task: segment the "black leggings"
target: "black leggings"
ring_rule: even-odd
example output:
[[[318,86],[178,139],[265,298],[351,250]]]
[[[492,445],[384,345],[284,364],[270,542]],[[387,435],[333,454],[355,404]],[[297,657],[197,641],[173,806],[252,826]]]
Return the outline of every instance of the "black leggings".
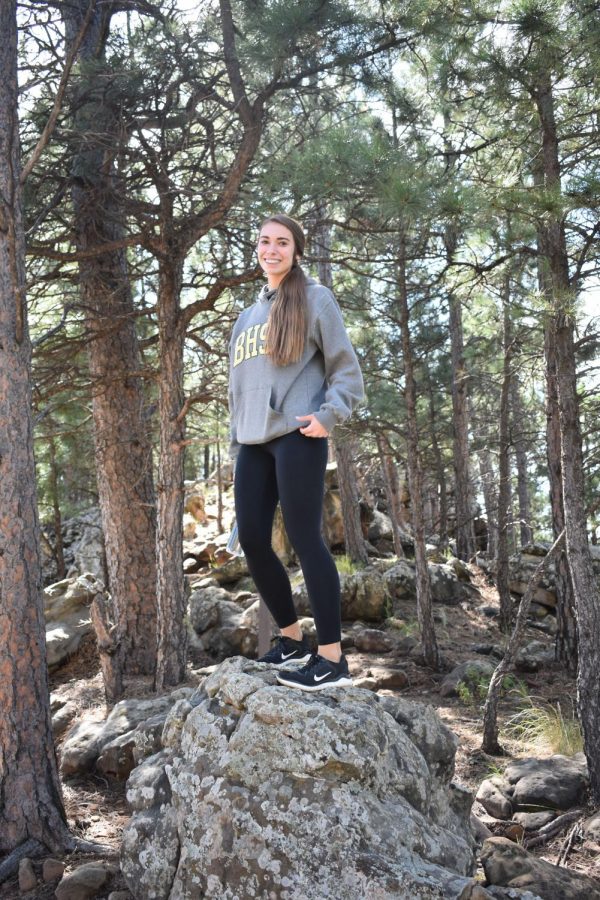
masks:
[[[240,544],[246,556],[249,570],[261,595],[278,626],[284,628],[296,622],[297,616],[292,599],[291,587],[287,572],[272,548],[271,538],[274,515],[279,499],[287,534],[299,558],[315,622],[319,644],[337,643],[341,638],[340,585],[339,576],[333,559],[321,536],[325,468],[327,463],[327,438],[308,438],[297,430],[263,444],[241,446],[235,470],[235,504]]]

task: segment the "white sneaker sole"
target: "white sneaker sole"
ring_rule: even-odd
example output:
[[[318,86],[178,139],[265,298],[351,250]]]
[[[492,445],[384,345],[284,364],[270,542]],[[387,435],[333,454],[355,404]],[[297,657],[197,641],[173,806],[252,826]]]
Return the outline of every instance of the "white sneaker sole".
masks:
[[[320,683],[310,685],[308,684],[301,684],[292,680],[285,680],[285,678],[278,674],[277,679],[280,684],[301,690],[307,692],[317,692],[332,687],[349,687],[353,685],[352,679],[348,676],[344,676],[334,681],[324,681]]]
[[[272,666],[276,668],[287,666],[300,666],[306,664],[310,659],[311,654],[309,653],[304,656],[298,658],[285,660],[279,663],[268,662],[262,663],[264,664]]]

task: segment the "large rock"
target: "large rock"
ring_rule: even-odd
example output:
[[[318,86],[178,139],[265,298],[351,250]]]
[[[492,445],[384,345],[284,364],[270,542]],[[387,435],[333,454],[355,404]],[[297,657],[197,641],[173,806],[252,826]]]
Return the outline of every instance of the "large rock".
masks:
[[[258,616],[258,601],[246,609],[231,599],[232,595],[221,587],[206,587],[193,592],[189,601],[189,618],[194,632],[192,643],[200,649],[222,658],[233,655],[255,655],[257,650]]]
[[[473,890],[474,846],[469,824],[470,794],[451,784],[456,740],[433,712],[394,698],[379,699],[365,690],[332,688],[312,696],[276,685],[274,671],[239,657],[222,663],[189,701],[180,702],[165,725],[162,751],[133,771],[127,791],[135,812],[123,835],[121,867],[129,888],[138,900],[195,900],[199,897],[298,900],[361,900],[365,898],[419,900],[466,897]]]
[[[147,700],[123,700],[115,705],[106,720],[98,722],[83,722],[76,725],[70,730],[65,739],[61,751],[61,771],[64,776],[79,774],[91,771],[107,747],[111,748],[111,756],[105,770],[111,774],[127,775],[133,766],[133,750],[136,745],[135,733],[138,727],[161,713],[165,714],[177,700],[187,697],[193,693],[193,689],[184,687],[176,690],[172,694]],[[119,760],[119,772],[113,772],[110,767],[112,759],[119,759],[119,756],[132,760],[128,771],[124,772],[124,761]]]
[[[470,583],[468,570],[451,562],[441,564],[429,562],[428,567],[431,587],[432,599],[436,602],[444,605],[455,606],[464,601],[471,599],[476,592]],[[384,578],[391,596],[396,600],[411,599],[416,597],[416,582],[415,565],[413,561],[404,559],[399,561],[385,572]]]
[[[44,605],[46,621],[46,641],[48,665],[51,670],[57,667],[77,650],[84,636],[93,631],[90,615],[90,606],[96,594],[105,592],[103,585],[93,574],[88,572],[79,576],[63,580],[47,587],[44,591]]]
[[[468,691],[474,701],[481,701],[485,690],[496,667],[494,663],[486,659],[475,658],[457,665],[444,679],[440,688],[440,693],[442,697],[458,696],[462,685]]]
[[[589,785],[587,765],[584,754],[580,752],[573,757],[555,755],[546,759],[528,759],[516,760],[507,767],[504,773],[504,778],[511,787],[511,797],[514,808],[540,807],[561,810],[566,810],[581,803]]]
[[[505,838],[493,837],[485,841],[481,855],[481,859],[487,880],[491,885],[500,885],[529,891],[545,900],[600,900],[600,883],[591,878],[563,867],[559,867],[531,855],[521,846]]]
[[[100,510],[98,507],[93,507],[63,524],[63,541],[65,562],[67,566],[67,577],[71,578],[88,572],[95,576],[99,581],[104,582],[105,576],[105,567],[104,563],[105,553]]]

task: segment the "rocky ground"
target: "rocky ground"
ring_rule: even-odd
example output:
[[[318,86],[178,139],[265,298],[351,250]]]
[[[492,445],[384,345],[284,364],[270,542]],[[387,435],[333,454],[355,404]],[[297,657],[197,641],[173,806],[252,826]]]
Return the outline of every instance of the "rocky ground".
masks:
[[[547,742],[519,736],[507,727],[517,713],[529,705],[559,705],[564,717],[570,718],[575,702],[575,684],[552,659],[551,615],[530,624],[524,641],[530,648],[502,699],[499,707],[500,735],[505,757],[489,757],[481,751],[482,686],[503,641],[494,612],[499,607],[496,591],[484,569],[472,564],[460,579],[466,586],[459,596],[435,604],[436,630],[444,667],[438,674],[424,666],[418,651],[415,597],[404,591],[402,570],[393,576],[394,603],[384,622],[353,617],[344,624],[344,641],[350,668],[357,685],[390,696],[397,696],[433,706],[459,739],[455,763],[456,781],[476,794],[484,781],[500,777],[508,764],[520,760],[550,758],[555,751]],[[23,872],[21,886],[16,875],[0,887],[0,898],[88,898],[123,900],[130,897],[118,868],[122,832],[130,817],[125,797],[125,779],[112,776],[119,761],[63,776],[64,802],[73,834],[104,845],[110,850],[98,859],[72,855],[57,861],[55,870],[42,872],[42,863],[34,860],[28,889]],[[489,833],[527,845],[535,856],[572,872],[600,879],[600,827],[586,832],[580,825],[595,812],[580,792],[576,806],[582,811],[545,841],[538,827],[526,831],[520,826],[476,803],[473,809]],[[88,729],[108,718],[94,636],[89,631],[67,661],[56,665],[51,674],[51,689],[55,707],[64,713],[64,724],[57,724],[57,745],[64,766],[69,752],[63,741],[74,723]],[[214,586],[202,595],[190,616],[198,634],[191,647],[186,685],[192,691],[205,677],[206,668],[226,657],[227,640],[250,646],[255,638],[256,610],[252,606],[253,597],[243,588],[234,589],[239,618],[209,628],[222,597]],[[66,886],[62,894],[56,893],[61,866],[67,873],[90,861],[105,867],[91,872],[90,886],[78,892]],[[152,698],[151,685],[143,679],[130,679],[126,686],[126,698],[137,701]],[[193,587],[205,585],[206,571],[194,562],[191,550],[186,568]],[[449,676],[462,664],[468,673],[457,690]],[[548,892],[543,898],[576,897],[583,894]],[[199,512],[205,524],[213,518],[210,505]],[[359,591],[345,608],[359,608]],[[188,541],[193,541],[195,523],[188,523]],[[584,892],[589,900],[596,896],[594,886]],[[301,575],[292,573],[292,583],[299,585]],[[386,579],[384,560],[379,570]],[[446,585],[452,595],[457,585]],[[59,606],[64,596],[57,590]],[[225,601],[224,607],[234,607],[233,602]],[[474,672],[474,659],[481,668]]]
[[[347,651],[350,668],[356,680],[382,677],[387,673],[400,670],[407,676],[403,688],[380,688],[382,694],[397,694],[434,706],[443,720],[460,739],[456,759],[456,780],[476,793],[481,783],[492,774],[502,771],[509,760],[550,756],[551,747],[518,740],[501,728],[501,739],[507,754],[506,758],[488,756],[481,752],[481,699],[463,692],[461,696],[440,696],[441,682],[451,667],[473,658],[472,645],[497,645],[501,639],[496,623],[480,611],[483,606],[497,604],[495,592],[483,572],[472,566],[471,573],[481,595],[477,602],[436,610],[437,627],[446,673],[432,673],[415,658],[394,651],[360,650],[350,646]],[[124,782],[97,773],[64,779],[64,800],[73,832],[85,839],[102,843],[114,848],[114,856],[107,860],[117,865],[121,834],[129,816],[124,794]],[[89,635],[74,656],[51,676],[52,694],[76,704],[78,721],[99,721],[106,717],[102,682],[93,638]],[[518,674],[520,685],[505,696],[500,706],[500,722],[505,723],[522,707],[524,693],[537,701],[559,703],[564,711],[572,710],[576,687],[559,666],[550,665],[537,672]],[[555,864],[560,857],[569,869],[600,878],[599,846],[594,840],[574,835],[571,826],[533,851],[538,856]],[[0,898],[33,897],[42,899],[55,897],[56,880],[45,885],[39,880],[33,891],[20,892],[16,876],[0,888]],[[195,649],[190,663],[187,683],[192,687],[199,682],[198,671],[215,660]],[[120,876],[116,871],[107,882],[106,887],[87,896],[102,898],[126,888]],[[149,685],[139,678],[128,683],[127,697],[138,698],[150,696]],[[412,631],[415,616],[414,603],[406,601],[403,618],[408,634]],[[493,834],[510,835],[510,827],[487,818],[486,822]],[[62,860],[68,871],[90,858],[70,856]],[[539,640],[540,632],[531,628],[527,638]],[[367,639],[357,642],[368,646],[371,629],[365,628]]]

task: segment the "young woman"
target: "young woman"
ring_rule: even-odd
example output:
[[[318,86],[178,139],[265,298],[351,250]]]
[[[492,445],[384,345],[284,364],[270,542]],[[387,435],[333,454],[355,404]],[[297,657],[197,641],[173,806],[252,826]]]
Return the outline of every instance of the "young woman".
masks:
[[[328,437],[335,425],[347,419],[363,394],[363,381],[358,363],[332,292],[305,275],[299,264],[306,240],[300,224],[283,214],[269,217],[261,226],[257,250],[259,263],[268,279],[255,304],[242,312],[234,327],[230,345],[230,378],[231,456],[237,458],[235,470],[235,508],[240,543],[256,586],[282,633],[278,641],[260,661],[278,666],[278,682],[310,692],[333,685],[346,686],[352,683],[341,647],[340,584],[336,566],[320,534]],[[317,632],[318,652],[313,655],[299,625],[286,570],[270,546],[274,514],[280,500],[285,528],[301,564]],[[290,670],[281,667],[292,662],[305,664]]]

